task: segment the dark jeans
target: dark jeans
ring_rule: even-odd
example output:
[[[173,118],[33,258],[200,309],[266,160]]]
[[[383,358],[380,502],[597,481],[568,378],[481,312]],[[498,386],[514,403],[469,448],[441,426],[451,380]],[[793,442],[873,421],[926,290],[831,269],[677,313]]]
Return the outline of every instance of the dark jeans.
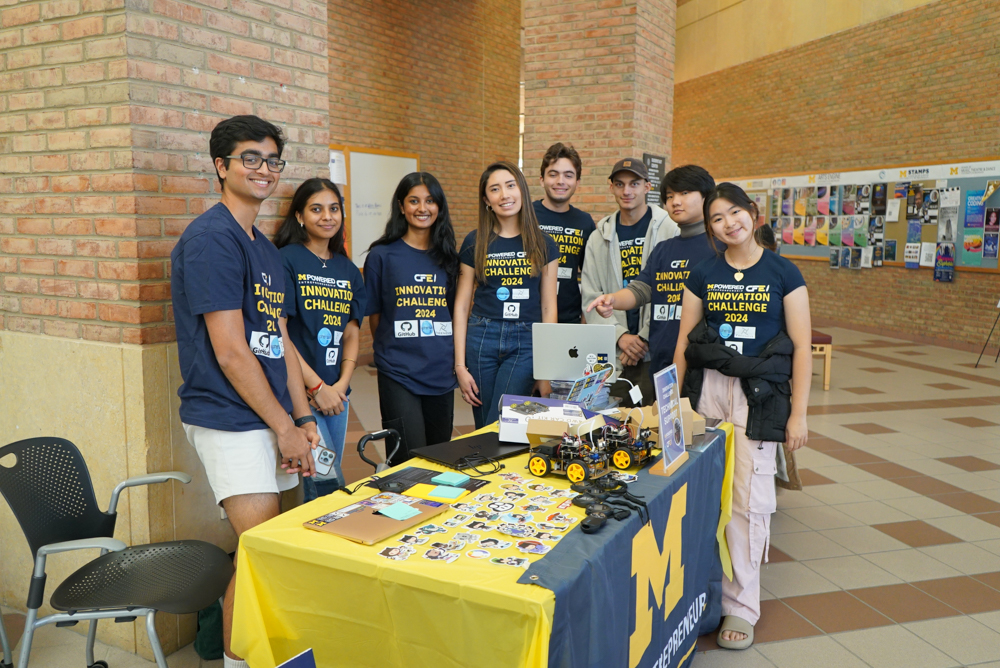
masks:
[[[530,396],[534,385],[533,370],[533,356],[531,324],[518,321],[507,321],[471,316],[468,322],[466,353],[466,364],[478,387],[481,406],[473,406],[474,423],[477,429],[497,421],[499,417],[499,403],[503,394]]]
[[[656,398],[650,371],[651,363],[643,361],[633,366],[623,366],[621,377],[628,380],[633,384],[639,386],[642,392],[642,405],[651,405]],[[632,407],[639,405],[633,403],[629,394],[632,385],[619,379],[611,387],[610,394],[621,399],[621,406]]]
[[[382,424],[383,428],[397,430],[401,439],[399,451],[389,464],[396,465],[409,460],[413,449],[448,441],[452,439],[454,411],[454,390],[441,395],[415,395],[401,384],[383,374],[378,374],[377,378]],[[391,453],[387,442],[387,456]]]

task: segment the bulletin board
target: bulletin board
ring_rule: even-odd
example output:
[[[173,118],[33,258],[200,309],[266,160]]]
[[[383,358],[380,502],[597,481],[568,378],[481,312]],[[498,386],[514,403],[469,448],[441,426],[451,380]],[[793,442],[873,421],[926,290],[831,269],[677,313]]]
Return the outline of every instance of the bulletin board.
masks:
[[[868,194],[879,184],[884,187],[888,215],[892,213],[890,200],[899,199],[897,214],[884,216],[884,229],[880,229],[879,239],[886,248],[895,242],[896,258],[883,261],[884,266],[906,266],[903,253],[907,243],[937,244],[950,232],[954,242],[954,268],[959,271],[1000,272],[998,268],[996,228],[989,225],[993,218],[992,210],[1000,211],[1000,159],[974,162],[884,167],[863,171],[804,174],[748,179],[727,179],[739,185],[756,201],[763,204],[763,220],[773,223],[776,215],[780,220],[775,231],[779,242],[783,241],[782,224],[787,221],[787,192],[794,192],[793,199],[805,191],[814,197],[818,192],[829,198],[836,198],[835,206],[840,207],[853,190],[859,202],[862,186],[869,186]],[[795,257],[831,261],[830,245],[820,243],[819,233],[813,238],[796,230],[793,243],[781,243],[781,255]],[[914,212],[912,187],[916,187],[930,199],[944,197],[956,202],[957,207],[936,207],[931,216],[925,209],[922,216]],[[800,212],[801,200],[795,199],[791,218],[797,223],[800,218],[806,221],[806,232],[811,211]],[[865,214],[870,216],[873,212],[874,196],[870,195]],[[909,222],[921,221],[918,231]],[[834,213],[831,208],[826,215],[828,219]],[[845,209],[838,208],[839,216]]]
[[[330,166],[331,180],[342,188],[345,200],[345,227],[347,248],[352,260],[360,267],[371,243],[382,236],[389,218],[394,192],[402,177],[419,170],[420,159],[418,154],[399,151],[346,146],[330,145]]]

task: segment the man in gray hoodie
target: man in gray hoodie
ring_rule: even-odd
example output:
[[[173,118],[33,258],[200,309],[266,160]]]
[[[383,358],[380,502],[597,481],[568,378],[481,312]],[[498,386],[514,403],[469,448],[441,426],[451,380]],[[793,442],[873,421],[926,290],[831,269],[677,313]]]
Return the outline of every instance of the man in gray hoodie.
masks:
[[[670,218],[666,211],[655,205],[647,204],[647,194],[651,188],[645,164],[640,159],[624,158],[615,164],[609,178],[610,189],[618,204],[618,211],[601,219],[588,239],[581,277],[582,304],[587,304],[600,295],[614,292],[624,287],[640,273],[656,244],[679,235],[679,228]],[[617,346],[616,374],[641,388],[644,402],[649,403],[655,398],[649,372],[648,340],[651,308],[647,305],[631,311],[615,311],[611,319],[616,326]],[[611,389],[612,394],[623,399],[624,405],[632,405],[629,396],[629,383],[618,382]],[[608,324],[606,320],[595,311],[584,314],[589,324]]]

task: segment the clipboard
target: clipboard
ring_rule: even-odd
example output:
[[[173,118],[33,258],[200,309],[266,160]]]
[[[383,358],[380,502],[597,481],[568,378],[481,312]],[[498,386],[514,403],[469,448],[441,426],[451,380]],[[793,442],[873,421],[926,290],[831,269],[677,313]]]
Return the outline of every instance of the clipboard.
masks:
[[[381,493],[351,505],[331,512],[303,523],[305,528],[335,535],[360,544],[372,545],[416,525],[424,523],[448,509],[449,504],[390,493]],[[420,512],[407,520],[397,520],[378,514],[378,510],[397,502],[405,503]]]

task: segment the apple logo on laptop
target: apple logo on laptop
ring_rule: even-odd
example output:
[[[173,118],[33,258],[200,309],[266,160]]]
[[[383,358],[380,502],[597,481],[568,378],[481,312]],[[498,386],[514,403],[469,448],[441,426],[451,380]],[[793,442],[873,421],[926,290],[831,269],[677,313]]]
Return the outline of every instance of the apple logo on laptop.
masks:
[[[570,358],[574,359],[578,358],[578,352],[577,347],[574,346],[573,348],[569,349],[568,353]]]

